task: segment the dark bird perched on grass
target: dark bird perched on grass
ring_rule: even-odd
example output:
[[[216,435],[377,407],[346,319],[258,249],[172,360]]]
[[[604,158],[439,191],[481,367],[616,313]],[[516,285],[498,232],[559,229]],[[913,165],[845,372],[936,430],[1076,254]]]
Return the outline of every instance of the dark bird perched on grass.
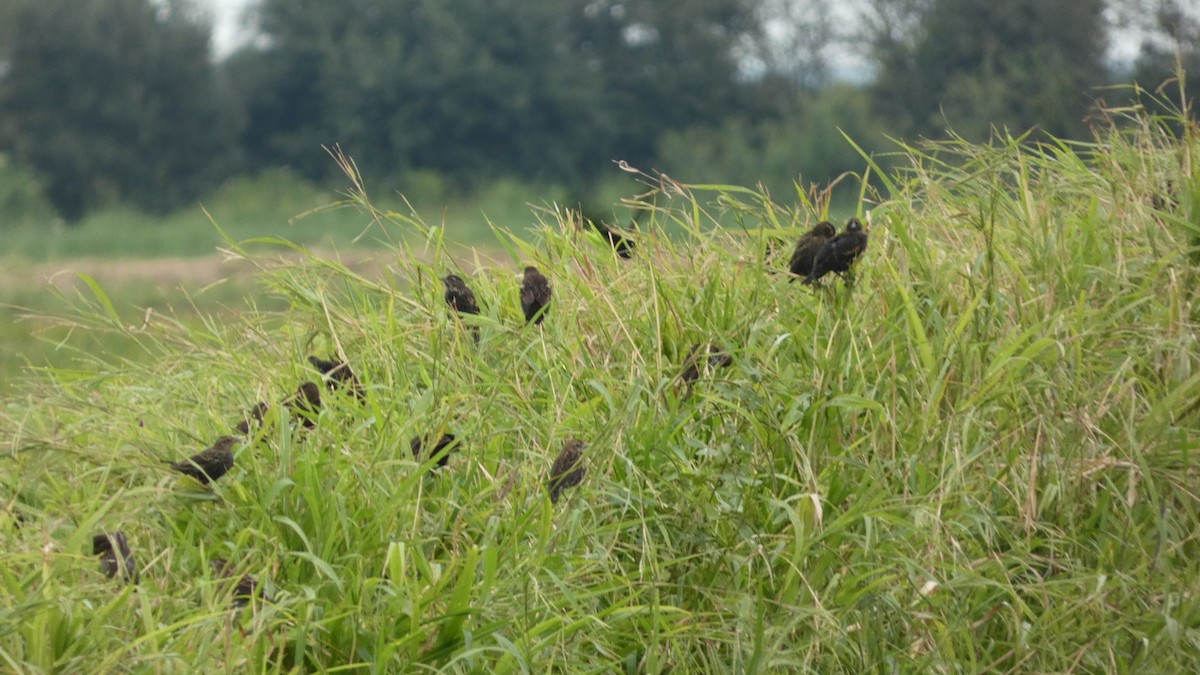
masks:
[[[548,279],[534,266],[525,266],[524,271],[524,279],[520,291],[520,298],[522,307],[527,323],[531,322],[540,325],[548,312],[548,308],[552,298],[552,290]]]
[[[208,561],[214,572],[222,580],[237,580],[233,591],[232,604],[234,608],[245,607],[258,592],[258,582],[248,574],[241,574],[231,563],[219,558],[215,558]],[[261,598],[266,602],[271,602],[271,598],[264,592]]]
[[[607,240],[618,256],[624,259],[631,259],[635,246],[634,241],[626,234],[612,227],[601,220],[588,218],[581,215],[585,222],[589,223],[603,238]]]
[[[698,379],[702,369],[708,369],[713,370],[730,366],[733,362],[732,356],[715,345],[711,344],[706,345],[696,344],[690,350],[684,362],[684,368],[680,375],[680,380],[685,384],[691,384]]]
[[[553,463],[547,485],[551,502],[556,504],[563,490],[579,485],[585,476],[586,468],[583,463],[583,452],[586,447],[584,442],[574,439],[568,439],[565,443],[563,449]]]
[[[595,216],[594,205],[586,205],[581,201],[576,208],[580,224],[584,228],[590,227],[596,230],[607,243],[612,247],[619,257],[626,259],[631,258],[635,247],[634,241],[624,232],[613,227],[600,218]],[[635,227],[637,221],[645,212],[638,212],[630,226]]]
[[[258,427],[262,426],[264,417],[270,409],[268,403],[260,402],[246,412],[242,420],[235,427],[236,433],[243,436],[249,435],[252,426]]]
[[[450,452],[458,450],[459,446],[455,435],[451,434],[443,434],[431,451],[426,459],[433,458],[437,458],[437,463],[436,467],[431,467],[431,471],[435,468],[441,469],[447,465]],[[414,459],[422,462],[421,451],[424,443],[421,437],[417,436],[411,440],[410,445]]]
[[[711,369],[730,367],[733,363],[733,357],[728,353],[722,350],[715,345],[710,344],[708,351],[709,353],[708,362]]]
[[[232,448],[237,439],[233,436],[222,436],[213,445],[188,459],[180,462],[167,462],[172,469],[191,477],[204,484],[208,484],[222,477],[233,467],[234,463]]]
[[[824,244],[815,257],[812,269],[803,282],[810,285],[817,282],[825,275],[832,272],[840,276],[849,271],[850,267],[866,248],[869,237],[857,218],[851,218],[844,230]]]
[[[789,262],[789,271],[793,276],[792,281],[797,277],[802,279],[807,277],[812,271],[815,258],[824,245],[836,235],[836,231],[833,225],[827,221],[822,221],[800,237],[795,247]]]
[[[479,315],[480,311],[473,293],[460,276],[450,274],[443,278],[445,289],[444,298],[449,307],[458,314],[468,314]],[[470,330],[476,343],[480,342],[479,326],[470,326]]]
[[[349,364],[335,359],[325,360],[314,355],[308,357],[309,363],[327,377],[328,386],[332,390],[342,385],[347,385],[357,398],[361,400],[364,396],[360,382],[350,368]]]
[[[119,572],[123,579],[136,585],[140,580],[140,573],[124,533],[120,531],[93,535],[93,555],[101,556],[101,571],[109,578],[115,578]]]
[[[684,361],[684,368],[680,375],[680,380],[685,384],[691,384],[699,378],[701,366],[700,353],[704,345],[699,344],[693,345]]]
[[[460,314],[473,314],[478,315],[480,311],[474,294],[461,277],[450,273],[443,280],[445,288],[445,300],[451,309]]]
[[[315,427],[321,406],[320,388],[312,381],[306,381],[299,386],[298,391],[284,401],[284,405],[300,416],[304,427],[309,428]]]

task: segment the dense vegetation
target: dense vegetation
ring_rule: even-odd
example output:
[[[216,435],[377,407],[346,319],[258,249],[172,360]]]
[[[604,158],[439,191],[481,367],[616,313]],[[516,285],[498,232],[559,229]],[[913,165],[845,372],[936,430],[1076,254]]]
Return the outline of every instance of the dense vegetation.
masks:
[[[750,189],[656,181],[640,203],[651,211],[630,261],[550,212],[531,239],[497,228],[506,256],[455,250],[415,214],[362,209],[395,245],[395,263],[383,279],[366,278],[315,254],[297,263],[271,263],[272,245],[229,242],[232,249],[263,264],[261,283],[286,309],[211,314],[197,327],[158,317],[135,327],[117,317],[99,286],[78,297],[70,322],[89,331],[114,333],[152,356],[149,364],[95,355],[6,405],[0,495],[0,664],[17,671],[193,670],[241,672],[375,667],[381,670],[686,672],[795,669],[822,672],[965,670],[1193,672],[1199,667],[1196,467],[1200,354],[1196,347],[1200,186],[1195,127],[1141,116],[1086,143],[953,142],[905,148],[902,169],[884,176],[880,195],[863,182],[860,211],[870,211],[870,244],[852,287],[835,280],[816,292],[771,273],[761,262],[770,237],[793,237],[823,214],[819,201],[785,207]],[[314,374],[304,361],[309,354],[344,354],[366,387],[367,401],[330,393],[314,430],[301,432],[276,407],[262,433],[236,448],[236,467],[209,491],[169,473],[163,465],[209,445],[259,399],[277,403]],[[94,533],[125,531],[142,570],[136,589],[105,578],[90,551]],[[586,440],[587,479],[552,507],[542,486],[551,461],[569,436]],[[549,273],[556,295],[542,327],[525,327],[516,302],[517,272],[528,261]],[[445,310],[438,276],[464,274],[480,299],[479,344]],[[689,395],[676,382],[690,346],[711,341],[733,354],[733,366],[702,376]],[[271,599],[231,612],[231,586],[213,577],[214,557],[253,574]],[[464,442],[440,474],[412,460],[409,440],[446,429]],[[721,213],[737,226],[713,227]]]

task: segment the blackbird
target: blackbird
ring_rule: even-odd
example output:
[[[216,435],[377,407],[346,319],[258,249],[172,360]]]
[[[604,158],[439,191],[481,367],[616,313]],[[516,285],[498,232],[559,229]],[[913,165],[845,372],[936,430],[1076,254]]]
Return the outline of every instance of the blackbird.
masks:
[[[325,360],[314,355],[308,357],[308,362],[329,379],[328,384],[331,391],[341,385],[348,385],[355,396],[361,400],[364,396],[360,382],[347,363],[335,359]]]
[[[699,378],[701,368],[706,366],[710,369],[724,368],[733,364],[732,356],[715,345],[711,344],[706,345],[696,344],[690,350],[685,360],[685,366],[679,378],[686,384],[691,384]],[[706,360],[703,355],[702,351],[708,355]]]
[[[243,420],[238,423],[235,427],[236,433],[243,436],[249,435],[252,425],[261,427],[264,417],[269,410],[269,405],[264,402],[259,402],[245,413]]]
[[[722,350],[715,345],[710,344],[708,350],[709,354],[708,363],[711,369],[730,367],[733,363],[733,357],[728,353]]]
[[[123,579],[136,585],[140,580],[140,574],[124,533],[120,531],[93,535],[93,555],[101,556],[101,571],[109,578],[115,578],[119,572]]]
[[[812,271],[815,258],[824,245],[836,235],[835,227],[827,221],[822,221],[799,238],[791,257],[789,265],[789,271],[793,276],[792,281],[797,277],[802,279],[808,276]]]
[[[258,588],[258,582],[248,574],[243,574],[238,578],[239,572],[226,559],[214,558],[209,561],[212,568],[217,576],[225,580],[237,579],[232,598],[232,605],[236,608],[245,607],[255,595]],[[263,592],[262,599],[268,603],[272,600]]]
[[[296,392],[283,403],[299,415],[305,428],[313,428],[316,424],[316,420],[321,407],[320,389],[316,384],[310,381],[306,381],[301,384]]]
[[[699,354],[703,347],[701,344],[695,344],[689,351],[688,355],[685,359],[683,372],[681,372],[680,379],[686,384],[690,384],[699,378],[700,370],[700,359]]]
[[[450,451],[458,449],[459,445],[456,441],[456,436],[452,434],[443,434],[436,444],[429,453],[429,458],[437,458],[437,463],[436,467],[431,467],[431,471],[445,467],[447,465]],[[421,461],[421,452],[423,445],[422,437],[418,436],[411,439],[410,446],[415,460]]]
[[[605,238],[617,254],[621,259],[631,259],[635,246],[634,241],[625,234],[609,225],[601,220],[597,219],[593,220],[585,217],[584,220],[592,225],[591,226]]]
[[[450,274],[443,278],[445,289],[445,300],[452,310],[461,314],[479,314],[480,310],[476,302],[475,295],[465,283],[462,278],[454,274]]]
[[[233,436],[222,436],[212,446],[186,460],[178,462],[167,462],[171,468],[195,479],[203,484],[207,484],[218,479],[227,473],[234,465],[234,460],[232,448],[237,439]]]
[[[520,291],[520,300],[527,324],[531,321],[540,326],[548,312],[548,308],[552,298],[552,290],[548,279],[534,266],[525,266],[524,271],[524,279]]]
[[[563,490],[579,485],[585,476],[586,468],[583,464],[583,452],[586,447],[584,442],[574,439],[568,439],[565,443],[563,449],[553,463],[547,485],[551,502],[556,504]]]
[[[844,231],[826,242],[815,257],[811,270],[804,280],[805,284],[814,284],[830,271],[842,276],[866,248],[868,240],[867,232],[863,230],[861,223],[855,218],[851,218]]]

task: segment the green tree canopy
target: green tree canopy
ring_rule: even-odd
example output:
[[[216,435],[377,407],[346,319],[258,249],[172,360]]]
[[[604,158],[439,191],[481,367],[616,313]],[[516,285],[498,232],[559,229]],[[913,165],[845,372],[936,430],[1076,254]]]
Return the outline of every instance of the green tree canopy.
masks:
[[[339,143],[370,173],[380,176],[411,168],[433,168],[461,178],[506,174],[569,180],[608,167],[611,158],[638,160],[650,157],[664,129],[715,122],[745,106],[733,51],[741,35],[753,29],[753,14],[746,0],[660,0],[630,4],[603,0],[346,0],[337,4],[316,0],[263,0],[257,12],[264,41],[230,59],[228,70],[248,114],[244,145],[258,163],[292,165],[311,177],[321,177],[331,166],[316,145]]]
[[[1104,0],[873,0],[872,48],[880,70],[876,85],[878,99],[887,111],[904,121],[905,132],[936,133],[948,124],[967,137],[985,137],[993,124],[1019,131],[1034,127],[1057,136],[1078,136],[1085,131],[1083,119],[1094,93],[1089,89],[1108,82],[1104,62],[1107,40],[1103,18]]]
[[[49,199],[66,218],[78,218],[89,206],[121,199],[152,210],[166,210],[195,196],[220,175],[219,163],[232,155],[230,126],[224,119],[214,71],[209,60],[209,29],[182,0],[163,3],[152,0],[9,0],[0,12],[0,148],[43,175]]]

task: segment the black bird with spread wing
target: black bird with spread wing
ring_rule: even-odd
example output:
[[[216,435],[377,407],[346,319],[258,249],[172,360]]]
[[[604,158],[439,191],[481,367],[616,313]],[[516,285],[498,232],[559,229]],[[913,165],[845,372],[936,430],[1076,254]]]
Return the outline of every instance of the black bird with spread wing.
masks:
[[[631,259],[635,246],[634,242],[630,237],[600,220],[594,220],[586,219],[592,226],[603,238],[607,240],[618,256],[624,259]]]
[[[552,292],[549,280],[534,266],[527,266],[524,270],[524,279],[520,291],[520,300],[527,324],[532,322],[539,326],[546,316],[552,297]]]
[[[350,368],[349,364],[333,358],[326,360],[313,355],[308,357],[308,362],[329,379],[328,384],[331,391],[342,385],[347,385],[357,398],[361,400],[364,396],[359,380]]]
[[[191,477],[203,484],[208,484],[224,476],[234,466],[234,459],[232,449],[236,441],[235,436],[222,436],[212,446],[185,460],[177,462],[166,462],[173,469],[183,474]]]
[[[851,218],[843,231],[825,243],[814,258],[812,269],[803,282],[807,284],[813,284],[832,271],[840,276],[846,273],[866,248],[869,237],[857,218]]]
[[[613,227],[600,218],[595,216],[593,209],[579,202],[575,212],[578,217],[580,226],[585,229],[590,227],[598,232],[601,236],[622,259],[631,259],[635,248],[635,243],[628,233]],[[636,216],[631,226],[635,225],[637,221]]]
[[[422,447],[427,444],[419,435],[411,440],[410,445],[414,459],[420,461],[431,458],[437,458],[437,467],[431,467],[431,470],[443,468],[447,465],[450,452],[458,449],[460,445],[457,441],[456,436],[452,434],[443,434],[430,451],[427,458],[421,458]]]

